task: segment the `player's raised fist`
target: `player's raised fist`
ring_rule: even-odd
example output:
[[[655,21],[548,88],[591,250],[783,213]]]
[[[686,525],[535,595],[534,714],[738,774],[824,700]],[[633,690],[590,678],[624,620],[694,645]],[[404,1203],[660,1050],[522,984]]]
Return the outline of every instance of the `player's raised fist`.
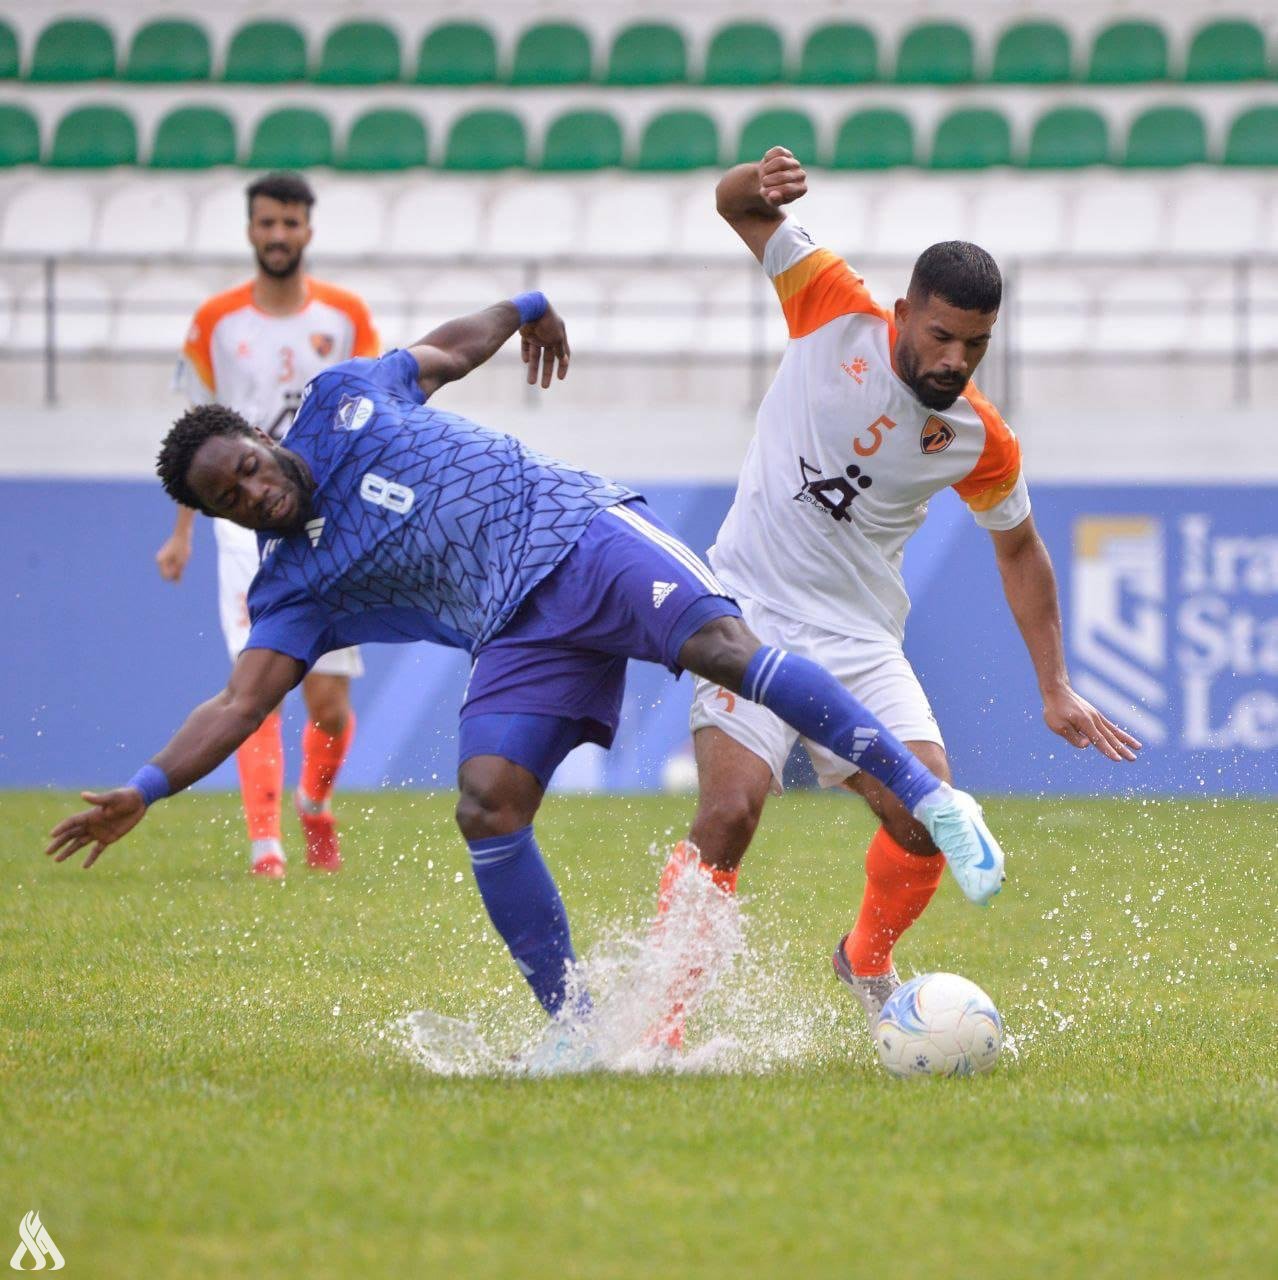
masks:
[[[806,173],[794,155],[786,148],[777,145],[766,152],[759,165],[760,196],[769,204],[775,206],[791,203],[807,193]]]
[[[168,538],[156,554],[156,562],[163,580],[175,583],[180,580],[191,555],[191,541],[175,534]]]
[[[529,386],[537,385],[540,366],[540,384],[544,390],[550,387],[553,373],[561,380],[568,374],[570,351],[563,320],[550,305],[538,320],[524,326],[519,330],[521,341],[521,357],[526,367],[526,380]]]

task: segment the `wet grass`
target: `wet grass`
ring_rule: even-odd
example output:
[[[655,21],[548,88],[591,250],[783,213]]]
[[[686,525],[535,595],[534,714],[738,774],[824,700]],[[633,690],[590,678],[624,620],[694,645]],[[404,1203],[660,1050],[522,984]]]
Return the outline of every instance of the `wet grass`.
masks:
[[[1270,1274],[1278,1267],[1277,1185],[1275,804],[996,800],[989,817],[1013,854],[1011,882],[991,911],[975,912],[949,882],[897,955],[904,970],[956,969],[992,992],[1020,1049],[985,1079],[900,1084],[881,1074],[828,969],[828,954],[855,911],[869,820],[844,797],[797,795],[773,804],[743,877],[753,947],[785,956],[786,984],[758,993],[826,1016],[793,1066],[764,1075],[469,1079],[430,1078],[378,1036],[393,1016],[424,1004],[453,1015],[499,1010],[531,1022],[531,999],[492,937],[450,823],[451,797],[402,793],[345,797],[347,869],[335,879],[295,871],[283,886],[245,877],[235,798],[203,794],[167,802],[91,872],[46,863],[38,849],[68,797],[7,794],[0,804],[0,1250],[16,1246],[19,1217],[37,1208],[73,1273],[99,1277],[412,1275],[558,1277],[850,1275],[1075,1277]],[[538,826],[586,951],[610,922],[643,919],[659,866],[647,850],[687,821],[685,798],[554,798]]]

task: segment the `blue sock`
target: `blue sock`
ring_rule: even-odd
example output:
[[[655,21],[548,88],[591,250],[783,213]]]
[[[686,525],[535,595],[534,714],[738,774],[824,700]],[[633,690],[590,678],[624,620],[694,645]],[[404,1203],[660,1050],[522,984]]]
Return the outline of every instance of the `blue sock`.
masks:
[[[553,1016],[564,1002],[567,966],[575,962],[565,906],[529,825],[514,833],[467,842],[477,885],[491,920],[541,1005]]]
[[[910,810],[941,782],[871,713],[826,670],[808,659],[763,645],[750,659],[742,683],[741,695],[768,708],[791,727],[883,782]]]

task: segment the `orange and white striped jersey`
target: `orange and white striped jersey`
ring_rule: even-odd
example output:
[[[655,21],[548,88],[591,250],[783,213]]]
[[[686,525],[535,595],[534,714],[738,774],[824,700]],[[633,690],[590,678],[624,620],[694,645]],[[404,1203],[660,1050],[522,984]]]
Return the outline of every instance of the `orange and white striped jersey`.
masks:
[[[285,316],[268,315],[253,304],[251,282],[209,298],[196,312],[184,346],[174,385],[196,403],[217,402],[233,409],[277,440],[283,437],[299,405],[304,386],[319,370],[354,357],[376,357],[380,346],[366,303],[353,293],[308,277],[306,281],[306,302],[298,312]]]
[[[1030,514],[1019,443],[996,409],[971,384],[950,409],[938,413],[925,406],[893,370],[892,351],[896,335],[891,313],[875,304],[861,278],[838,255],[816,246],[801,227],[786,219],[767,241],[763,265],[774,282],[791,337],[772,385],[762,401],[732,506],[708,555],[715,571],[731,589],[780,613],[836,633],[862,637],[903,636],[909,603],[901,573],[904,544],[923,522],[931,497],[953,485],[982,527],[999,531],[1017,526]]]

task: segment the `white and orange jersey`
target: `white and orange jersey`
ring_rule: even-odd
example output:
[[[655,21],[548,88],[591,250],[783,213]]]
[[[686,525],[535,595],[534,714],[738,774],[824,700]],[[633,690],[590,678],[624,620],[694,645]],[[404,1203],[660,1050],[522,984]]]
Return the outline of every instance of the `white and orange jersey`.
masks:
[[[891,313],[876,305],[861,279],[838,255],[815,246],[802,228],[786,219],[767,241],[763,264],[777,290],[791,336],[779,369],[758,410],[756,433],[746,455],[735,498],[708,558],[729,588],[780,613],[839,634],[902,639],[909,603],[901,573],[904,544],[924,521],[929,498],[953,485],[982,527],[995,530],[1014,528],[1030,514],[1018,440],[993,406],[971,384],[950,409],[938,413],[923,405],[893,369],[894,326]]]
[[[307,277],[305,305],[295,313],[284,316],[268,315],[253,304],[251,282],[209,298],[195,313],[179,364],[175,386],[196,403],[218,402],[233,409],[276,439],[282,438],[297,410],[305,384],[323,368],[354,357],[378,356],[379,343],[367,306],[356,294]]]

